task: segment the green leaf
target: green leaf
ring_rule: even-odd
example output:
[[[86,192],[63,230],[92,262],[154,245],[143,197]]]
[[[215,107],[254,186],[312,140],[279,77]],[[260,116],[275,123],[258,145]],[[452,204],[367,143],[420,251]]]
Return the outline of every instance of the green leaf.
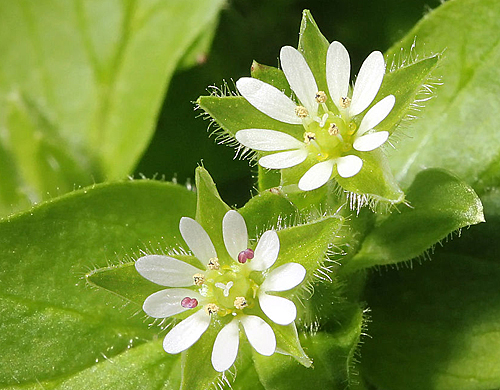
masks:
[[[444,168],[453,171],[481,193],[483,189],[498,182],[499,177],[498,162],[500,158],[500,134],[497,129],[500,118],[500,96],[498,92],[500,85],[500,71],[497,65],[500,60],[500,44],[494,32],[500,28],[500,20],[497,16],[500,12],[500,3],[495,0],[461,0],[446,2],[429,14],[408,33],[403,41],[393,46],[387,54],[389,58],[413,57],[417,55],[444,52],[442,61],[433,76],[441,76],[442,85],[435,89],[435,98],[425,104],[413,126],[407,133],[412,138],[398,144],[397,151],[391,158],[391,165],[398,179],[404,187],[410,183],[423,166]],[[413,44],[416,36],[416,45]]]
[[[125,300],[104,290],[88,288],[83,277],[89,270],[106,267],[110,263],[136,256],[140,249],[147,250],[149,245],[176,246],[179,237],[178,224],[181,216],[194,216],[195,201],[193,193],[179,186],[153,181],[131,181],[122,183],[99,185],[65,195],[51,202],[44,203],[28,212],[6,219],[0,223],[0,270],[0,341],[3,347],[0,357],[0,387],[19,386],[35,386],[38,382],[51,384],[45,388],[54,388],[61,380],[61,388],[101,389],[113,380],[113,388],[126,389],[137,388],[133,375],[148,373],[143,383],[162,383],[166,380],[165,362],[176,361],[173,357],[159,354],[158,343],[149,344],[158,337],[159,328],[150,328],[142,315],[132,315],[140,311],[140,305]],[[118,372],[118,376],[111,379],[110,375]]]
[[[6,135],[2,139],[0,157],[3,167],[0,187],[8,186],[17,197],[6,198],[0,210],[4,213],[24,208],[29,204],[72,190],[75,186],[88,185],[97,180],[122,178],[130,174],[149,142],[155,127],[157,115],[170,79],[183,55],[216,19],[224,0],[195,0],[180,2],[176,0],[107,0],[90,2],[77,0],[49,0],[45,1],[1,1],[0,6],[0,47],[2,54],[0,69],[0,123]]]
[[[346,271],[351,271],[378,265],[391,264],[412,259],[421,255],[434,245],[462,227],[484,222],[483,209],[481,202],[471,187],[454,176],[442,170],[431,169],[420,172],[407,192],[407,199],[409,206],[405,206],[389,215],[386,219],[380,222],[367,236],[359,252],[342,267]]]
[[[454,254],[439,253],[430,262],[412,269],[393,271],[374,277],[367,295],[368,303],[371,307],[372,319],[369,329],[370,338],[366,339],[361,351],[362,358],[361,363],[362,372],[370,382],[378,388],[390,390],[487,390],[500,388],[500,368],[498,364],[500,347],[500,335],[498,328],[500,317],[500,295],[498,287],[500,272],[498,261],[494,263],[477,258]]]

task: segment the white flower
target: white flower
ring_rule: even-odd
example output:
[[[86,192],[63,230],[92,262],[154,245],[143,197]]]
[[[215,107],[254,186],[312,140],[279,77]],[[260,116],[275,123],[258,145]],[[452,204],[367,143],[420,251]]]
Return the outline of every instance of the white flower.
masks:
[[[246,129],[238,131],[235,136],[240,143],[252,149],[267,152],[279,152],[261,157],[258,164],[268,169],[285,169],[302,163],[309,157],[315,163],[301,178],[298,185],[301,190],[312,190],[320,187],[330,180],[335,165],[339,176],[346,178],[356,175],[362,168],[363,160],[351,151],[364,152],[372,151],[384,144],[390,135],[388,131],[374,131],[375,127],[386,118],[394,106],[396,97],[388,95],[368,110],[360,122],[354,118],[366,110],[379,91],[385,71],[385,63],[382,53],[376,51],[371,53],[363,63],[351,94],[349,86],[350,74],[350,61],[348,52],[340,42],[333,42],[328,48],[326,60],[326,76],[330,99],[324,91],[319,91],[313,75],[302,54],[290,46],[282,47],[280,55],[282,69],[292,89],[301,105],[297,104],[276,88],[255,78],[242,78],[237,81],[236,86],[243,97],[251,104],[269,117],[288,124],[303,125],[305,132],[303,141],[283,132],[264,129]]]
[[[238,349],[241,324],[250,343],[257,352],[267,356],[272,355],[276,348],[276,338],[270,325],[263,319],[258,316],[260,308],[270,320],[280,325],[287,325],[293,322],[296,316],[296,308],[293,302],[285,298],[267,293],[284,291],[294,288],[303,281],[306,271],[302,265],[295,263],[288,263],[268,271],[277,260],[280,247],[278,235],[274,230],[268,230],[260,238],[254,251],[250,249],[245,221],[238,212],[231,210],[226,213],[222,222],[223,239],[227,253],[220,253],[218,258],[214,245],[205,230],[195,220],[185,217],[181,219],[179,227],[182,237],[194,255],[207,268],[201,269],[174,258],[162,255],[146,255],[136,261],[136,269],[143,276],[153,282],[170,288],[155,292],[144,301],[143,310],[149,315],[156,318],[163,318],[176,315],[189,310],[194,313],[177,324],[166,336],[162,345],[166,352],[174,354],[184,351],[193,345],[209,327],[212,316],[218,315],[221,319],[229,315],[232,320],[224,326],[215,340],[212,356],[212,365],[219,372],[227,370],[235,361]],[[258,281],[263,280],[260,284],[255,281],[255,272],[259,276]]]

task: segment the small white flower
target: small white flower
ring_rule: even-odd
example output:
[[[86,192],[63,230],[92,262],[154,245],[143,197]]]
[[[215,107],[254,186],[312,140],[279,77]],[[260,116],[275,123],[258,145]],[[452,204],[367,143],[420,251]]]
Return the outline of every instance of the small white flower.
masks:
[[[296,308],[293,302],[285,298],[267,293],[284,291],[294,288],[303,281],[306,271],[302,265],[295,263],[288,263],[269,271],[277,259],[280,247],[279,237],[275,231],[269,230],[263,233],[254,251],[249,248],[247,229],[243,217],[233,210],[226,213],[222,221],[223,239],[227,253],[222,253],[219,259],[208,233],[194,220],[186,217],[181,219],[179,227],[182,236],[195,257],[207,266],[203,270],[172,257],[160,255],[146,255],[136,261],[136,269],[143,276],[153,282],[170,288],[151,294],[144,302],[143,310],[149,315],[158,319],[176,315],[191,309],[193,313],[174,327],[165,337],[163,345],[166,352],[174,354],[184,351],[193,345],[209,327],[212,316],[232,317],[231,321],[221,330],[216,339],[212,355],[212,365],[218,371],[225,371],[235,362],[239,343],[239,324],[241,324],[250,343],[257,352],[267,356],[272,355],[276,348],[276,338],[270,325],[256,314],[259,306],[269,319],[280,325],[287,325],[293,322],[296,316]],[[252,276],[257,270],[264,282],[257,283]]]
[[[326,60],[326,76],[331,102],[324,91],[319,91],[313,75],[302,54],[290,46],[282,47],[280,55],[282,69],[292,89],[301,105],[298,105],[282,92],[270,85],[254,78],[242,78],[237,81],[236,86],[243,97],[256,108],[270,117],[279,121],[290,124],[303,125],[305,132],[303,141],[283,132],[264,129],[246,129],[238,131],[235,136],[240,143],[252,149],[267,152],[279,152],[259,158],[259,165],[271,169],[284,169],[303,163],[309,156],[316,162],[301,178],[298,185],[301,190],[312,190],[320,187],[330,180],[335,165],[340,176],[346,178],[356,175],[362,169],[363,159],[350,151],[367,152],[372,151],[384,144],[390,135],[387,131],[374,131],[375,127],[390,113],[395,103],[395,96],[389,95],[378,102],[364,115],[358,127],[353,119],[367,109],[379,91],[385,71],[385,63],[382,53],[376,51],[371,53],[363,63],[351,94],[349,86],[350,78],[350,61],[348,52],[340,42],[333,42],[328,48]]]

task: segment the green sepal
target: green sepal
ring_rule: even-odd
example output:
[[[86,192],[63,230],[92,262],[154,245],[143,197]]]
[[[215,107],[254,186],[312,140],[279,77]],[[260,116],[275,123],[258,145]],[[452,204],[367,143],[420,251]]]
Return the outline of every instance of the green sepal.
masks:
[[[275,87],[286,94],[285,95],[289,96],[293,95],[291,89],[283,71],[279,69],[274,67],[261,64],[255,61],[253,61],[251,68],[251,76]]]
[[[298,139],[302,139],[304,131],[303,125],[294,125],[281,122],[271,118],[254,107],[245,99],[241,96],[229,96],[225,97],[211,96],[200,96],[197,101],[198,106],[202,109],[214,119],[224,132],[227,135],[234,138],[234,136],[238,130],[247,129],[266,129],[280,131],[294,136]]]
[[[369,152],[360,152],[352,153],[359,156],[363,161],[363,165],[361,171],[352,177],[348,178],[342,178],[337,174],[335,178],[342,188],[348,191],[361,196],[367,195],[367,201],[384,202],[392,204],[397,204],[403,202],[405,198],[404,192],[400,188],[393,176],[389,166],[384,152],[379,148]]]
[[[222,233],[222,221],[224,216],[230,208],[221,198],[217,190],[216,186],[207,170],[202,167],[197,167],[195,175],[195,180],[197,192],[196,221],[202,226],[209,236],[213,244],[220,259],[224,259],[226,254]]]
[[[278,233],[280,240],[280,250],[278,258],[274,266],[275,267],[291,262],[295,262],[304,266],[307,272],[306,281],[311,281],[314,275],[323,265],[326,255],[331,243],[342,226],[344,222],[344,218],[337,216],[328,216],[320,219],[303,224],[282,229]]]
[[[483,208],[479,198],[470,186],[453,175],[445,171],[436,169],[428,169],[418,174],[407,193],[407,200],[409,204],[394,212],[381,222],[369,233],[356,256],[348,261],[343,268],[345,272],[379,265],[391,264],[412,259],[421,255],[428,249],[455,231],[463,227],[484,222]]]
[[[320,31],[309,10],[303,10],[299,36],[298,50],[302,53],[314,76],[319,90],[324,91],[328,93],[328,88],[326,80],[326,56],[329,45],[328,40],[324,37]]]
[[[180,390],[203,389],[208,389],[216,382],[218,377],[222,375],[213,368],[211,361],[212,352],[215,340],[223,325],[220,321],[213,319],[217,316],[212,316],[211,323],[208,329],[194,345],[182,353],[181,365],[182,365],[181,383]]]
[[[440,56],[434,55],[403,66],[396,69],[385,74],[381,87],[371,106],[372,106],[385,97],[391,94],[395,96],[395,105],[389,114],[380,124],[376,126],[376,131],[387,131],[392,134],[396,127],[408,112],[420,93],[424,92],[423,89],[424,84],[430,79],[431,73],[435,70],[439,63]]]
[[[260,379],[264,386],[269,389],[316,388],[326,388],[336,390],[344,390],[353,379],[353,369],[352,369],[355,352],[363,329],[363,310],[353,304],[349,310],[345,311],[344,316],[337,323],[338,327],[330,332],[320,332],[313,334],[301,334],[301,343],[313,359],[311,368],[303,367],[291,357],[281,354],[275,354],[267,359],[254,353],[255,366]]]
[[[263,191],[280,186],[281,179],[281,175],[279,170],[271,170],[258,165],[258,187],[259,191]]]

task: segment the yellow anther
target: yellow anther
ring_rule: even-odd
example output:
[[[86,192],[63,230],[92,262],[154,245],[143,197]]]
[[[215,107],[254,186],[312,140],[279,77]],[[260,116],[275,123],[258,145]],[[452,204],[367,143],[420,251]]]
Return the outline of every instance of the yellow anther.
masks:
[[[297,106],[295,109],[295,113],[298,117],[302,118],[306,118],[308,115],[309,114],[307,109],[303,106]]]
[[[198,273],[194,275],[193,276],[193,281],[195,285],[200,286],[205,282],[205,276],[202,274]]]
[[[345,109],[349,107],[351,103],[351,99],[347,97],[341,97],[340,100],[340,106]]]
[[[339,134],[339,130],[338,126],[334,123],[331,123],[328,129],[328,133],[333,136],[337,136]]]
[[[323,91],[318,91],[315,96],[315,100],[319,103],[325,103],[327,99],[327,96],[325,92]]]
[[[312,141],[316,139],[316,134],[312,132],[305,132],[304,135],[304,143],[308,144]]]
[[[239,310],[240,310],[248,306],[248,305],[247,301],[245,297],[236,297],[234,303],[234,307]]]
[[[216,304],[210,303],[204,307],[205,310],[209,315],[217,313],[220,309],[219,308]]]
[[[216,257],[209,259],[208,265],[207,265],[210,270],[218,270],[220,267],[220,265],[217,257]]]

